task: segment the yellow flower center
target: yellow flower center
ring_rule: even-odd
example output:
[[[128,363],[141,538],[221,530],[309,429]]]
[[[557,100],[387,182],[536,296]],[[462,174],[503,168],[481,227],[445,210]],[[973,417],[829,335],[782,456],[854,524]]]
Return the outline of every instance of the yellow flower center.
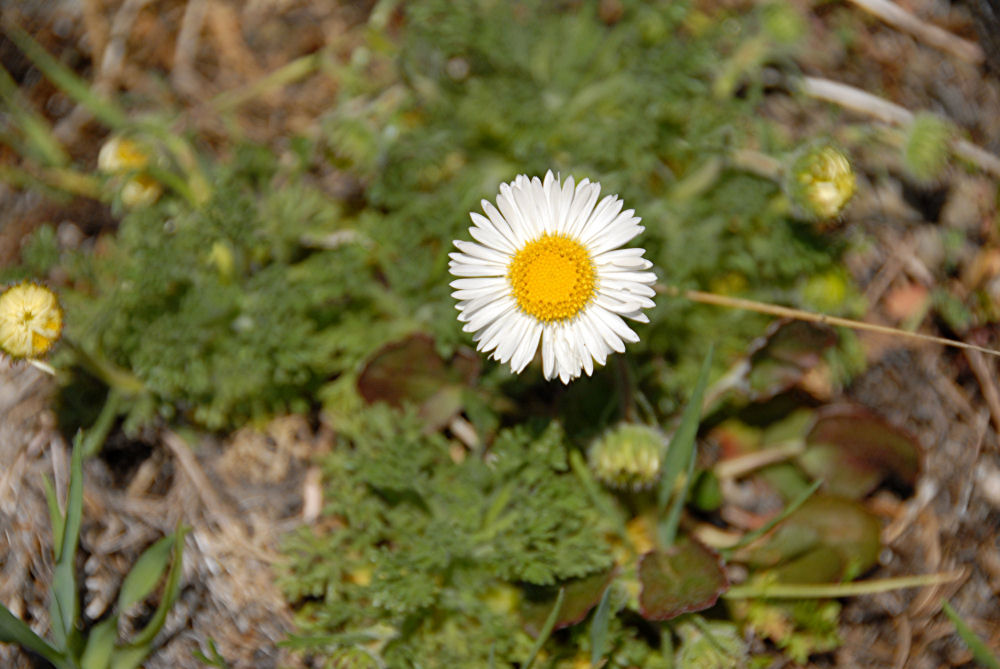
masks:
[[[577,315],[592,298],[596,287],[596,274],[594,265],[586,248],[578,242],[563,235],[547,234],[529,243],[516,253],[508,269],[507,276],[513,288],[513,294],[520,308],[526,313],[543,322],[568,320]]]

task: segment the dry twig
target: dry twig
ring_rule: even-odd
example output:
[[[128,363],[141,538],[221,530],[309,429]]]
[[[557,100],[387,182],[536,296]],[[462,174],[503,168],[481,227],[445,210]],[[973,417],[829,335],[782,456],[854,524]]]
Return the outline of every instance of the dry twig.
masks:
[[[973,65],[980,65],[984,60],[984,52],[978,44],[959,37],[937,26],[925,22],[889,0],[850,0],[853,4],[874,15],[893,27],[908,33],[931,46],[954,56]]]
[[[178,91],[190,96],[196,95],[200,88],[194,66],[195,59],[199,37],[208,7],[206,0],[189,0],[185,9],[176,43],[173,69],[171,73],[171,82]]]
[[[908,126],[913,122],[914,114],[901,106],[849,85],[827,79],[815,77],[803,77],[801,84],[801,91],[811,97],[833,103],[845,108],[870,116],[893,125]],[[957,139],[952,142],[952,149],[955,154],[1000,179],[1000,158],[993,154],[963,139]]]
[[[990,368],[981,354],[975,351],[963,351],[979,384],[988,407],[996,430],[1000,433],[1000,390],[995,379],[996,371]]]

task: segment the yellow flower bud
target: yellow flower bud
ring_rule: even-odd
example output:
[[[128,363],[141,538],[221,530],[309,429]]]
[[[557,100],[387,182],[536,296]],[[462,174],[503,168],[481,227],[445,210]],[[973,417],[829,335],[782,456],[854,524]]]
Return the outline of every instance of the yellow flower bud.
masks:
[[[123,204],[128,207],[146,206],[156,201],[162,193],[162,185],[149,175],[141,172],[150,165],[150,156],[148,150],[137,141],[123,137],[112,137],[102,147],[98,156],[98,170],[111,175],[126,175],[120,187],[120,196]]]
[[[55,294],[46,287],[26,281],[7,288],[0,296],[0,349],[15,359],[40,357],[49,351],[61,333],[63,325],[62,311]]]
[[[823,220],[832,218],[838,215],[854,194],[856,186],[856,179],[854,171],[846,155],[831,145],[821,144],[808,147],[795,156],[785,179],[785,189],[798,214],[811,219]]]

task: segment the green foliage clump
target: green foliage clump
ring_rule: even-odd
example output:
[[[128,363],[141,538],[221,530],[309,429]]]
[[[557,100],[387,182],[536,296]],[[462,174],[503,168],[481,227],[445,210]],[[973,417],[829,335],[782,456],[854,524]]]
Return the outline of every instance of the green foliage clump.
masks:
[[[780,601],[759,599],[747,602],[737,608],[741,610],[740,617],[762,637],[770,639],[792,660],[799,663],[805,663],[811,654],[833,651],[842,643],[837,627],[841,606],[836,600],[802,600]]]
[[[126,214],[117,235],[104,241],[100,254],[82,255],[75,279],[81,291],[66,297],[70,336],[86,350],[137,377],[146,392],[167,408],[190,408],[194,419],[213,429],[276,411],[308,409],[311,396],[328,378],[357,364],[379,338],[378,290],[361,243],[349,240],[336,248],[308,248],[303,241],[336,233],[340,228],[337,205],[300,179],[279,174],[273,158],[259,150],[238,151],[232,165],[215,167],[213,195],[202,207],[192,208],[173,200]],[[277,181],[284,176],[289,181],[283,188]]]
[[[336,528],[322,534],[306,528],[289,538],[286,549],[292,560],[283,584],[291,600],[301,602],[303,643],[343,644],[354,638],[386,636],[381,653],[390,666],[451,666],[443,660],[449,657],[465,666],[486,666],[487,654],[509,661],[522,660],[531,642],[517,621],[517,591],[511,584],[548,585],[608,568],[613,560],[603,535],[608,522],[592,507],[580,483],[569,470],[563,433],[555,423],[537,434],[524,426],[502,432],[486,458],[470,455],[456,463],[444,438],[422,434],[422,424],[413,413],[400,413],[380,404],[365,410],[357,429],[323,461],[326,485],[333,492],[325,509]]]

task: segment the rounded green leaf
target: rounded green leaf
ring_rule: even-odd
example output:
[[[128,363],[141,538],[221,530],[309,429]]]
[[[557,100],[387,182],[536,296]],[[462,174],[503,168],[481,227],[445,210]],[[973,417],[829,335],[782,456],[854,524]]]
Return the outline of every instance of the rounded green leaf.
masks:
[[[910,488],[914,487],[920,469],[921,451],[915,438],[864,408],[852,405],[838,405],[826,408],[818,413],[816,421],[806,436],[806,450],[798,459],[799,465],[812,476],[824,479],[824,488],[829,493],[855,499],[861,498],[871,492],[886,479],[893,479]]]
[[[689,537],[681,537],[669,548],[655,550],[643,555],[639,563],[639,579],[641,587],[639,602],[642,616],[650,620],[669,620],[681,614],[705,609],[712,606],[729,585],[718,554]]]

